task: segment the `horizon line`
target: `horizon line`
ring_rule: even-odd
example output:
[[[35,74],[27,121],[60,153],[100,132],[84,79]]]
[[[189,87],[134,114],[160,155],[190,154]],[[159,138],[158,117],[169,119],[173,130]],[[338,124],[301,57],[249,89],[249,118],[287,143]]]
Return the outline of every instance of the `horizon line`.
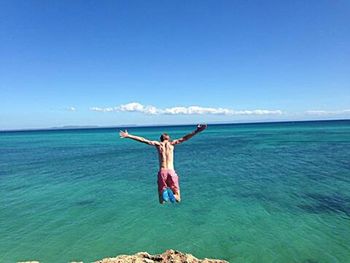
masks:
[[[190,126],[199,124],[197,123],[180,123],[178,124],[140,124],[142,125],[134,124],[124,124],[107,126],[91,125],[66,125],[57,127],[37,128],[12,129],[0,129],[0,132],[15,132],[36,131],[48,131],[71,130],[76,130],[83,129],[81,130],[98,129],[124,128],[131,128],[164,127]],[[306,122],[321,122],[344,121],[350,121],[350,119],[312,119],[308,120],[293,120],[259,121],[260,120],[255,121],[251,121],[245,122],[247,121],[237,122],[209,122],[205,124],[209,125],[224,125],[247,124],[258,124],[279,123],[283,123]]]

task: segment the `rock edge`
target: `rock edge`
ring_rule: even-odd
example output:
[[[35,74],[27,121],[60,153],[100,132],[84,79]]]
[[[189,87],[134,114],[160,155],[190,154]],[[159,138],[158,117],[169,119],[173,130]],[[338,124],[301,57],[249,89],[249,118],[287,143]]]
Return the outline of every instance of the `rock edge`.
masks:
[[[190,254],[183,253],[179,251],[170,249],[161,254],[151,255],[146,252],[140,252],[133,255],[120,255],[116,257],[112,258],[105,258],[101,260],[96,261],[95,263],[158,263],[215,263],[228,263],[228,261],[216,259],[199,259]]]
[[[180,251],[170,249],[161,254],[151,255],[146,252],[140,252],[133,255],[120,255],[116,257],[110,258],[105,258],[101,260],[95,261],[95,263],[228,263],[228,261],[216,259],[199,259],[190,254],[180,252]],[[39,261],[20,261],[19,263],[39,263]],[[70,263],[84,263],[81,261],[73,261]]]

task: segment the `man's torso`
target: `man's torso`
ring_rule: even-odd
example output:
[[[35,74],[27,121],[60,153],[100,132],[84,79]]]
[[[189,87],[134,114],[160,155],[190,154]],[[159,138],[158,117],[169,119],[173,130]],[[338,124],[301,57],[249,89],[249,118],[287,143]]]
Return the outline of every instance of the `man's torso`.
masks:
[[[170,141],[163,141],[165,142],[160,142],[156,147],[158,151],[159,157],[159,169],[173,169],[174,171],[174,166],[173,162],[174,156],[174,147],[171,143]]]

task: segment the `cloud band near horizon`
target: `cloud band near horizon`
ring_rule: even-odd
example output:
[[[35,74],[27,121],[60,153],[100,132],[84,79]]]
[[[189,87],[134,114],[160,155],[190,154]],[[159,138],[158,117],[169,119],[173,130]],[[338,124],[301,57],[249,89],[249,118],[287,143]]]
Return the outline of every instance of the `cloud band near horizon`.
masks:
[[[312,110],[306,111],[307,114],[312,115],[318,115],[322,116],[327,115],[335,115],[346,114],[350,114],[350,109],[346,109],[342,110]]]
[[[91,107],[89,110],[99,112],[137,112],[152,115],[203,115],[207,114],[214,115],[280,115],[284,113],[280,110],[268,110],[264,109],[246,110],[235,110],[221,107],[217,108],[209,107],[193,106],[185,107],[179,106],[162,109],[151,105],[146,106],[136,102],[131,103],[123,104],[118,106],[101,108],[102,107]]]

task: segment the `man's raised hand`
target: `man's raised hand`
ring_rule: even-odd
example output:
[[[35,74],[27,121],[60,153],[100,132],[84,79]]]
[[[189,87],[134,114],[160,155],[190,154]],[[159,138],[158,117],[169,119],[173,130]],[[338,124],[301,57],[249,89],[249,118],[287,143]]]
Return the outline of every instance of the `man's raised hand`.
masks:
[[[127,130],[123,131],[121,130],[119,133],[120,137],[123,138],[127,138],[129,134],[128,134]]]
[[[200,132],[207,128],[207,125],[205,124],[198,124],[197,127],[197,132]]]

